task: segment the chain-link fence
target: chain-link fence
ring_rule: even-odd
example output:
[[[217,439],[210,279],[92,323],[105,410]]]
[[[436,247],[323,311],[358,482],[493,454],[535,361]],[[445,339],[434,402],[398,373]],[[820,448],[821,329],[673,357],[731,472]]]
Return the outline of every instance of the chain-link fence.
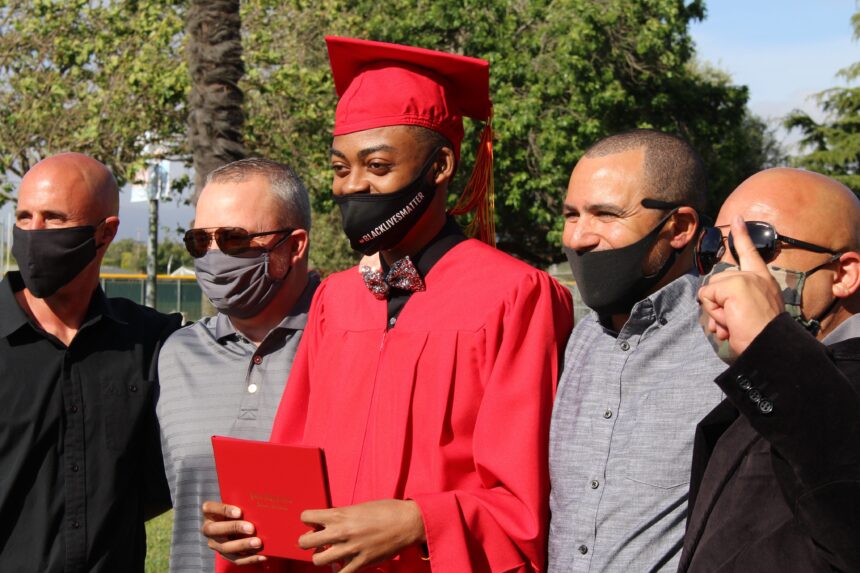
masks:
[[[193,276],[181,276],[157,275],[156,309],[164,313],[180,312],[186,321],[195,321],[201,319],[202,309],[202,291]],[[144,304],[145,296],[145,274],[102,274],[100,278],[102,287],[108,297],[123,297],[140,304]]]

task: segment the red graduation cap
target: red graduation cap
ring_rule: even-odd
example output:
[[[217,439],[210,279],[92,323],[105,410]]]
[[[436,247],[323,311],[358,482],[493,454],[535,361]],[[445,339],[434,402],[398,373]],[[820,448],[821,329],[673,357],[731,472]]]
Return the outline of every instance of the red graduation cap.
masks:
[[[455,214],[477,211],[469,229],[474,235],[491,244],[495,243],[493,207],[491,103],[489,97],[489,63],[485,60],[397,44],[329,36],[326,40],[335,86],[339,99],[335,116],[334,136],[381,127],[400,125],[418,125],[440,133],[451,142],[458,160],[463,136],[463,116],[487,122],[472,175],[456,206],[450,211]]]

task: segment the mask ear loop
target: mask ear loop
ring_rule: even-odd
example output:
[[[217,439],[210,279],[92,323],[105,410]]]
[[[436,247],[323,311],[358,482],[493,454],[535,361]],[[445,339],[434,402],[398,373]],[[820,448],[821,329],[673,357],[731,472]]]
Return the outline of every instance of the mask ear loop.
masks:
[[[265,272],[269,277],[269,261],[272,252],[290,238],[292,237],[292,232],[282,237],[272,247],[265,249],[265,255],[264,260],[265,268]],[[291,263],[286,272],[279,278],[275,278],[276,281],[281,282],[285,280],[292,270],[293,266]]]
[[[839,297],[833,297],[831,303],[820,313],[816,317],[809,319],[803,318],[802,303],[801,299],[801,315],[798,321],[804,328],[814,336],[817,336],[821,328],[821,321],[833,311],[840,302]],[[825,262],[803,273],[799,290],[802,294],[802,287],[805,283],[806,278],[810,275],[816,272],[827,265],[839,260],[843,253],[839,253],[833,255]]]

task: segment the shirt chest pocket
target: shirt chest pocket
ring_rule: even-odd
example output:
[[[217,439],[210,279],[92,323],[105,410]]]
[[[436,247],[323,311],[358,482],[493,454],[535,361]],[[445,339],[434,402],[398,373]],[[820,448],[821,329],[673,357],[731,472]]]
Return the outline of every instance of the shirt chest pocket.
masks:
[[[100,378],[101,404],[104,422],[104,437],[107,448],[115,452],[122,452],[129,449],[145,414],[146,405],[152,406],[152,383],[145,380],[117,376]]]
[[[627,427],[623,428],[616,469],[623,478],[653,487],[668,489],[689,483],[693,442],[696,424],[701,416],[697,415],[699,408],[696,404],[696,397],[683,388],[653,389],[641,399]]]

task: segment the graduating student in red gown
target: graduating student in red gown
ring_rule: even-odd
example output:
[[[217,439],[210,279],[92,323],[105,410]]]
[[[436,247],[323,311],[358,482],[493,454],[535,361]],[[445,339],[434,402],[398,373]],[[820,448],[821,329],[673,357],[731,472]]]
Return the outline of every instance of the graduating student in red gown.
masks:
[[[488,64],[481,60],[391,44],[339,38],[327,38],[339,101],[332,148],[333,189],[351,245],[367,255],[379,253],[379,271],[371,264],[332,275],[319,287],[272,433],[272,441],[319,446],[325,450],[334,509],[310,509],[301,516],[310,529],[297,543],[317,550],[316,565],[340,564],[347,573],[374,564],[373,570],[393,572],[538,571],[544,568],[548,517],[547,437],[554,391],[560,368],[559,359],[573,324],[570,293],[545,274],[476,239],[467,239],[446,213],[446,191],[458,163],[463,115],[489,121]],[[254,556],[260,541],[241,529],[253,524],[231,519],[233,507],[208,502],[204,530],[212,546],[235,562],[284,571],[319,571],[311,565]],[[491,196],[491,130],[485,129],[475,171],[456,209],[477,211],[474,224],[483,240],[493,243]]]

